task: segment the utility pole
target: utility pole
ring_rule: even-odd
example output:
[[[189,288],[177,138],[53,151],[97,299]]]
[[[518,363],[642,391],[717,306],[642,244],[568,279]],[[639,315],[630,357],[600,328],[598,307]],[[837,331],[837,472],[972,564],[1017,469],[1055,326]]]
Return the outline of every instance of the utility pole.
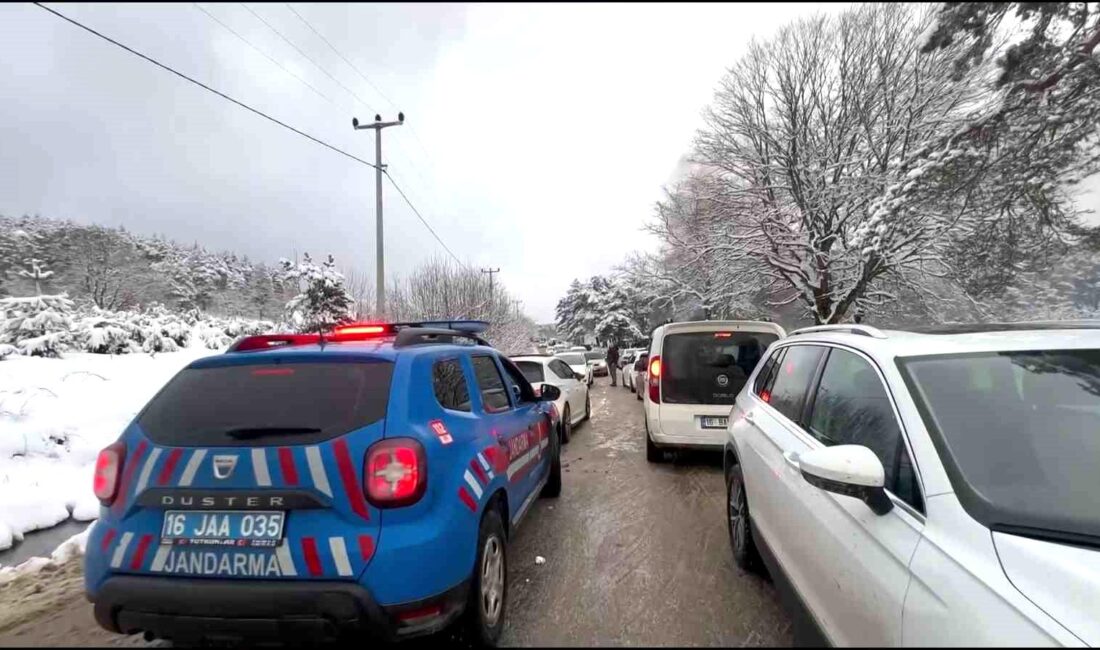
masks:
[[[383,128],[404,124],[404,112],[399,112],[397,122],[382,122],[380,114],[375,115],[373,124],[359,124],[356,117],[352,121],[354,130],[373,129],[376,133],[376,281],[376,302],[377,318],[383,318],[385,311],[384,251],[383,223],[382,176],[385,166],[382,162],[382,155],[381,132]]]
[[[515,316],[518,318],[520,315],[520,305],[524,302],[518,299],[513,299],[512,301],[514,305],[515,309]]]
[[[500,271],[499,267],[495,269],[490,268],[488,269],[483,268],[480,272],[489,274],[489,309],[492,310],[493,288],[493,275]]]

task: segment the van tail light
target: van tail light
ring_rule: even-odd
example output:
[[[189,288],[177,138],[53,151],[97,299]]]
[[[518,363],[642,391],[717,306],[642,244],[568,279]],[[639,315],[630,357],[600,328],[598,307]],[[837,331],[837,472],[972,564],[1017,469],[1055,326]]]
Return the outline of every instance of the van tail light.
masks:
[[[649,362],[648,377],[648,389],[650,402],[660,403],[660,381],[662,370],[662,363],[660,355],[651,358]]]
[[[426,491],[427,475],[426,453],[420,442],[411,438],[393,438],[380,441],[371,446],[366,455],[364,477],[364,489],[367,500],[373,505],[380,508],[400,507],[410,505],[418,501]]]
[[[117,442],[100,451],[96,462],[93,482],[94,492],[96,496],[105,507],[111,505],[117,495],[126,450],[125,443]]]

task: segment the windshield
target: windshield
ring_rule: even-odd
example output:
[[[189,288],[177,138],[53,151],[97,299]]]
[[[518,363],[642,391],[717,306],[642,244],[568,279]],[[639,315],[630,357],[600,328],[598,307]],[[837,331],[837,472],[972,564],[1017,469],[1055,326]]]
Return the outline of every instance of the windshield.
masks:
[[[577,365],[584,365],[586,362],[585,355],[578,353],[574,353],[570,354],[561,354],[557,356],[567,364],[572,366]]]
[[[364,427],[382,419],[387,409],[393,363],[379,362],[291,363],[183,369],[158,393],[139,416],[138,425],[154,443],[176,446],[204,446],[254,444],[253,440],[262,439],[261,444],[312,444]]]
[[[1091,489],[1100,476],[1100,349],[1008,352],[911,358],[898,361],[964,507],[979,521],[994,529],[1026,528],[1100,537],[1100,505]]]
[[[586,360],[590,361],[595,360],[601,360],[606,359],[606,351],[597,351],[589,351],[584,354]]]

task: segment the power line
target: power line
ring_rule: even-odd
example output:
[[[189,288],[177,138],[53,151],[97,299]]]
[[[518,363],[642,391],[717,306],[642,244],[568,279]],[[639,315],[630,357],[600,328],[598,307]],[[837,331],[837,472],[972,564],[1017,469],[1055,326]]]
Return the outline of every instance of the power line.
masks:
[[[201,11],[218,24],[265,58],[269,61],[300,82],[311,90],[316,94],[334,106],[336,106],[333,100],[284,66],[276,60],[261,50],[241,35],[197,3],[193,2],[193,6]]]
[[[397,110],[396,104],[372,82],[320,32],[288,3],[284,3],[287,9],[292,13],[311,31],[322,41],[381,97],[393,108]],[[398,141],[397,147],[404,155],[418,178],[426,184],[431,185],[417,167],[410,156],[404,152]],[[431,155],[421,141],[415,127],[408,125],[415,141],[423,153],[430,159]],[[364,100],[345,86],[343,87],[373,113],[374,111]]]
[[[389,179],[391,183],[412,211],[433,236],[436,240],[457,263],[462,266],[466,266],[443,241],[411,202],[386,169],[381,170]]]
[[[397,108],[393,101],[379,88],[367,78],[365,74],[336,48],[327,38],[316,29],[288,3],[283,4],[304,24],[317,36],[361,78],[388,103],[396,110]],[[410,125],[410,129],[416,141],[425,154],[431,156],[424,145],[420,140],[415,128]]]
[[[62,19],[104,40],[181,78],[206,90],[307,139],[355,161],[372,168],[377,166],[364,160],[283,122],[249,105],[203,83],[177,70],[83,24],[39,2],[34,4]]]

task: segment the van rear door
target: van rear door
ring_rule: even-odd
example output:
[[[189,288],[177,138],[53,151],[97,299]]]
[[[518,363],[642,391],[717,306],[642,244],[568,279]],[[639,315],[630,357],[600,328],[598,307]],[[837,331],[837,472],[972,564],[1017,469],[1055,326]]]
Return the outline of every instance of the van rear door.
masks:
[[[710,445],[722,443],[728,416],[736,397],[771,343],[786,335],[784,330],[775,323],[747,321],[714,321],[716,322],[675,324],[667,326],[660,349],[661,363],[659,418],[661,432],[664,436],[677,438],[669,443]]]

